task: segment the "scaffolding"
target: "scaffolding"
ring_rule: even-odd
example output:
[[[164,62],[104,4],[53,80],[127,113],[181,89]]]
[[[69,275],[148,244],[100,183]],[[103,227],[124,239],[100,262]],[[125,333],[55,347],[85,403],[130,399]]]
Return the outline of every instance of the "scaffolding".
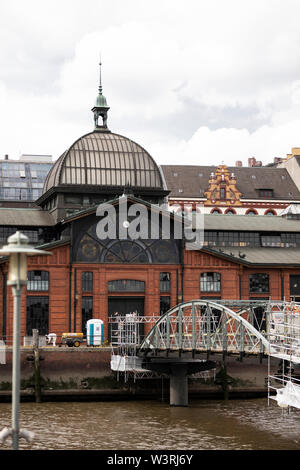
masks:
[[[150,325],[150,328],[155,324],[159,317],[154,316],[140,316],[134,313],[123,315],[119,315],[116,317],[110,317],[109,320],[111,336],[111,345],[112,349],[111,362],[111,369],[117,373],[117,380],[122,375],[125,382],[127,382],[130,377],[134,379],[144,379],[157,378],[163,376],[154,371],[146,369],[142,366],[142,358],[137,356],[137,349],[144,338],[144,325],[146,324]]]
[[[300,304],[292,302],[273,302],[268,305],[267,315],[268,321],[268,331],[270,347],[268,363],[268,405],[271,399],[275,400],[280,407],[289,409],[294,408],[300,409],[300,379],[295,372],[295,368],[300,362]],[[272,375],[270,371],[270,361],[272,357],[279,359],[280,368],[277,374]]]

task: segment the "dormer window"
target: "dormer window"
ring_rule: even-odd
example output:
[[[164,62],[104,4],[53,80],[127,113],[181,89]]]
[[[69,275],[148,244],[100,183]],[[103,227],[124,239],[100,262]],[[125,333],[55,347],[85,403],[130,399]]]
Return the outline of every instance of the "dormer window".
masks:
[[[263,198],[272,198],[273,196],[273,189],[259,189],[259,196]]]

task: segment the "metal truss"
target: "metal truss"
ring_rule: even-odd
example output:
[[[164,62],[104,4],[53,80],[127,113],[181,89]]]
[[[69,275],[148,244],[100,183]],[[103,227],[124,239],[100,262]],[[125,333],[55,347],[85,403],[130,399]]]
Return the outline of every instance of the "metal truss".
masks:
[[[252,305],[249,301],[241,303],[235,301],[236,311],[220,303],[200,299],[181,304],[170,310],[159,319],[140,345],[139,351],[148,350],[160,350],[203,351],[246,354],[261,354],[269,350],[269,343],[266,337],[266,320],[263,309],[256,310],[258,306],[266,306],[266,301]]]

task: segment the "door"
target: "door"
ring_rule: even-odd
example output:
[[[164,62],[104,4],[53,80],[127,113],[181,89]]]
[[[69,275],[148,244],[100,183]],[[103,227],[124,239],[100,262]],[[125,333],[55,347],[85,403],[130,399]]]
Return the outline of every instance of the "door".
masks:
[[[108,314],[109,318],[108,329],[108,337],[109,341],[113,344],[117,344],[117,342],[124,342],[132,340],[132,335],[134,331],[130,329],[128,324],[125,336],[120,337],[120,326],[119,317],[124,317],[125,320],[127,315],[134,314],[137,316],[144,316],[144,297],[108,297]],[[137,336],[136,341],[139,342],[142,338],[144,334],[144,323],[139,323],[136,332]],[[131,335],[130,339],[128,335]]]

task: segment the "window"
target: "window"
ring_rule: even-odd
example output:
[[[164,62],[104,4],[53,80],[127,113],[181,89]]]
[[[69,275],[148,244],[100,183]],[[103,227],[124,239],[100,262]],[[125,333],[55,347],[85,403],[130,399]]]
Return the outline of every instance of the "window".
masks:
[[[170,290],[170,273],[166,272],[161,272],[160,275],[160,291],[163,292],[169,292]]]
[[[49,300],[48,296],[27,296],[27,304],[26,327],[26,333],[28,336],[32,336],[32,330],[37,329],[40,335],[45,335],[49,333]]]
[[[253,210],[250,210],[246,212],[246,215],[253,216],[253,215],[257,215],[257,212]]]
[[[222,187],[220,189],[220,199],[226,199],[226,188]]]
[[[93,273],[91,272],[82,272],[82,291],[85,292],[92,292],[93,290]]]
[[[28,273],[27,290],[30,291],[48,291],[49,289],[49,273],[46,271],[29,271]]]
[[[264,247],[281,247],[281,236],[279,235],[267,235],[265,236],[261,236],[261,245]]]
[[[269,291],[269,275],[264,273],[255,273],[257,274],[253,274],[249,275],[249,289],[250,293],[268,293]]]
[[[200,286],[201,292],[220,292],[221,290],[221,274],[219,273],[211,272],[207,272],[205,273],[201,273]]]
[[[145,281],[120,279],[121,280],[117,280],[109,281],[108,284],[108,291],[111,292],[144,292],[145,290]]]
[[[161,296],[160,299],[160,315],[162,315],[170,309],[170,297],[168,296]]]
[[[82,330],[81,330],[85,335],[86,333],[86,325],[87,321],[93,318],[93,297],[87,296],[83,296],[82,299]]]
[[[222,213],[221,210],[217,209],[213,209],[211,212],[211,214],[215,214],[213,215],[217,214],[217,215]]]
[[[261,197],[268,198],[272,198],[273,196],[273,190],[271,189],[260,189],[259,192],[259,196]]]
[[[265,215],[270,216],[275,216],[276,215],[274,211],[273,210],[269,210],[265,212]]]

